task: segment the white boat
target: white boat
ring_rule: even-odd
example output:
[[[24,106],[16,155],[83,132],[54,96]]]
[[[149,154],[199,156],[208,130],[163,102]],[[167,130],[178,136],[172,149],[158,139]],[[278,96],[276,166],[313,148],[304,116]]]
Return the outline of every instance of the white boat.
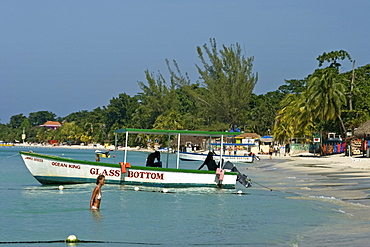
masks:
[[[225,162],[228,161],[232,162],[251,163],[254,161],[253,157],[248,155],[244,156],[236,155],[220,155],[214,154],[213,157],[215,161],[220,161],[222,156],[222,158]],[[188,152],[181,152],[180,150],[179,155],[180,159],[186,161],[202,161],[206,158],[207,154],[202,153]]]
[[[235,188],[237,180],[248,188],[251,184],[244,174],[241,174],[233,164],[229,162],[213,171],[190,169],[179,169],[179,157],[177,157],[176,167],[170,168],[135,166],[128,163],[127,158],[128,145],[127,144],[129,133],[140,134],[146,134],[179,135],[177,136],[186,135],[216,137],[221,137],[226,133],[222,132],[213,132],[176,130],[154,130],[132,129],[121,129],[115,131],[117,145],[117,134],[122,133],[126,133],[126,140],[124,160],[118,164],[107,163],[88,161],[84,161],[30,152],[20,152],[22,158],[26,166],[33,176],[42,184],[64,184],[87,183],[94,183],[98,175],[103,174],[105,176],[107,184],[121,184],[151,186],[166,187],[210,187]]]

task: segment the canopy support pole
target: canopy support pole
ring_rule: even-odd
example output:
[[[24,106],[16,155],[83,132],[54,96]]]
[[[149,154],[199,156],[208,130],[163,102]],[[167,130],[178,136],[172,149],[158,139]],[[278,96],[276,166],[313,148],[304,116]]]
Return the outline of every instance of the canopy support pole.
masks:
[[[179,159],[180,145],[180,133],[178,134],[178,138],[177,153],[177,157],[176,166],[178,170],[179,167]]]
[[[224,146],[223,139],[223,134],[221,137],[221,143],[220,158],[220,169],[222,167],[223,163],[223,156],[222,158],[223,152],[223,147],[224,149],[223,144]]]
[[[170,149],[169,151],[170,147],[170,135],[168,135],[167,151],[166,168],[168,168],[169,157],[169,153]]]
[[[126,135],[125,146],[124,161],[125,165],[126,164],[127,158],[128,144],[128,131],[126,131]]]

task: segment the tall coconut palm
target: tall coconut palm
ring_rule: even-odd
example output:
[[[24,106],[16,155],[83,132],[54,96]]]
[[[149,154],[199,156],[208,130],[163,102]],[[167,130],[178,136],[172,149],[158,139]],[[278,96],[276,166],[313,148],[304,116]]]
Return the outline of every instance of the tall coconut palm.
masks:
[[[281,110],[278,112],[274,128],[274,135],[276,139],[283,140],[289,139],[296,136],[304,136],[312,130],[312,126],[313,120],[312,115],[309,108],[306,95],[307,95],[306,91],[299,95],[291,94],[287,95],[285,99],[282,100],[281,105]]]
[[[341,118],[342,106],[346,105],[345,87],[340,79],[338,69],[332,67],[328,67],[324,69],[319,69],[314,72],[308,79],[307,88],[307,95],[308,103],[313,114],[313,116],[319,120],[326,121],[334,120],[339,119],[343,133],[341,133],[345,135],[346,129]]]

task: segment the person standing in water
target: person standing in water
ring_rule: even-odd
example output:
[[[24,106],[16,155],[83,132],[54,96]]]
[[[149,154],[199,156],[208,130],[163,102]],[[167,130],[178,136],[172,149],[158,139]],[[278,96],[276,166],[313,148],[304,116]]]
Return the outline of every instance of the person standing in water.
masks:
[[[98,210],[100,207],[100,205],[102,197],[101,188],[105,183],[105,176],[103,175],[99,175],[97,178],[96,183],[97,185],[94,190],[92,194],[92,197],[90,203],[90,209],[93,210]]]

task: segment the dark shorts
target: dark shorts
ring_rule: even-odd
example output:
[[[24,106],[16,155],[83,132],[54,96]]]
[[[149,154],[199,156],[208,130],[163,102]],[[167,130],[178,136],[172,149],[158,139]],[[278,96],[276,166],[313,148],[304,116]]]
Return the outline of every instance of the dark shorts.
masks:
[[[156,167],[162,167],[162,162],[161,161],[159,162],[155,162],[151,165],[146,164],[148,165],[145,166]]]

